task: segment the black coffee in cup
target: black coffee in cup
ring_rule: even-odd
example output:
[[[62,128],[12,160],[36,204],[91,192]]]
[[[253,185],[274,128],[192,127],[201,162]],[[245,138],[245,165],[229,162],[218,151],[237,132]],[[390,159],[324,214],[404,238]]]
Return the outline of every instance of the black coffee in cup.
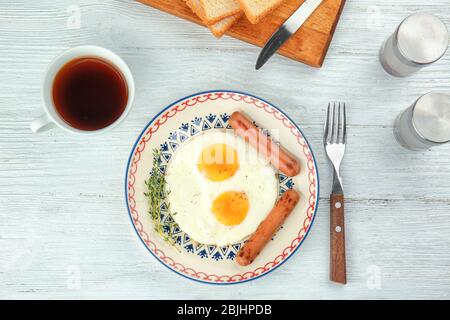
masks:
[[[63,66],[57,73],[53,83],[52,92],[53,102],[56,110],[64,121],[72,127],[80,130],[91,131],[98,130],[107,127],[116,121],[124,112],[128,102],[128,89],[126,80],[120,71],[110,63],[102,59],[94,57],[81,57],[70,61]]]

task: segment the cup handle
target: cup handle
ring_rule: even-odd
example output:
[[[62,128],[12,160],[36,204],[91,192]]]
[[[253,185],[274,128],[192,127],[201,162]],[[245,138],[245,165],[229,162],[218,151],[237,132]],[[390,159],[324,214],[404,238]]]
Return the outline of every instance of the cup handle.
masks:
[[[53,124],[52,120],[45,114],[41,116],[40,117],[33,120],[30,125],[30,128],[33,133],[36,133],[41,132],[47,130],[51,128],[50,124]]]

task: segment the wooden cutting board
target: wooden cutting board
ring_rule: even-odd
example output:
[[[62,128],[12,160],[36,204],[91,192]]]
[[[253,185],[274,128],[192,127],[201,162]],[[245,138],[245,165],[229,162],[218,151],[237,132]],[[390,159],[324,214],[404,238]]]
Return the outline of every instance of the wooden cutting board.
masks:
[[[297,32],[294,36],[289,39],[278,51],[282,55],[307,64],[314,67],[321,67],[323,63],[344,5],[346,0],[325,0],[314,13]],[[258,23],[259,24],[253,25],[243,16],[232,28],[228,30],[227,35],[244,41],[262,48],[271,36],[284,22],[305,0],[286,0],[282,5]],[[138,0],[143,3],[181,18],[203,25],[202,21],[187,7],[183,0]]]

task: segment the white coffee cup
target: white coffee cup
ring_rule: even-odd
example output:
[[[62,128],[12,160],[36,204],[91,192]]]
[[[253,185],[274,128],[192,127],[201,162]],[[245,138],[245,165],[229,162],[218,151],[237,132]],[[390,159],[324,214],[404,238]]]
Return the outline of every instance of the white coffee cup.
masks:
[[[67,50],[54,59],[46,70],[42,87],[42,100],[45,113],[38,118],[32,121],[30,127],[33,132],[38,132],[42,131],[50,125],[53,124],[68,132],[77,134],[90,135],[103,133],[112,129],[125,119],[131,108],[134,100],[135,90],[134,80],[131,71],[127,65],[118,55],[107,49],[96,46],[80,46]],[[102,59],[109,63],[122,73],[128,89],[128,100],[124,110],[120,117],[109,126],[96,130],[90,131],[77,129],[71,126],[60,116],[55,107],[52,95],[53,82],[56,76],[63,66],[75,59],[89,57]]]

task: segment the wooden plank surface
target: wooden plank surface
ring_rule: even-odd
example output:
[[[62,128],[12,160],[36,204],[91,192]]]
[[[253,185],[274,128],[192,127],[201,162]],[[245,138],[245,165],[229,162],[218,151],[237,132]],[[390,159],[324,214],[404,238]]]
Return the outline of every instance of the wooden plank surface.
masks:
[[[0,11],[0,188],[0,298],[38,298],[208,299],[393,299],[450,298],[450,145],[421,152],[409,152],[400,148],[393,139],[392,124],[397,114],[410,105],[420,95],[433,90],[450,92],[450,53],[437,63],[406,79],[396,79],[385,74],[378,63],[378,49],[407,14],[425,10],[437,15],[450,27],[448,0],[398,0],[394,2],[374,0],[354,0],[347,3],[323,68],[314,69],[276,55],[261,71],[254,72],[254,65],[259,49],[227,36],[218,41],[205,29],[131,0],[39,0],[3,0]],[[232,287],[204,285],[189,281],[169,271],[152,257],[137,238],[126,211],[123,186],[128,155],[140,131],[155,114],[172,101],[192,93],[209,89],[232,89],[256,94],[281,107],[298,123],[315,151],[320,175],[320,202],[316,220],[302,247],[288,262],[269,275],[255,281]],[[49,62],[64,49],[83,44],[95,44],[107,47],[120,55],[129,65],[135,78],[137,92],[134,106],[125,122],[106,135],[94,137],[77,137],[55,129],[35,136],[29,130],[29,122],[42,113],[40,90],[42,77]],[[348,285],[344,288],[329,283],[329,196],[332,174],[322,147],[323,124],[327,103],[331,100],[347,101],[349,110],[348,150],[342,167],[346,199],[346,221]],[[72,23],[78,9],[80,14],[80,26]]]
[[[314,67],[320,67],[322,66],[345,2],[345,0],[325,0],[314,13],[305,23],[300,30],[283,45],[279,51],[280,54],[295,60],[300,61]],[[257,24],[251,24],[244,16],[226,33],[230,36],[244,41],[262,48],[271,36],[293,13],[305,0],[286,0],[282,5]],[[183,0],[174,0],[170,1],[162,0],[138,0],[141,2],[184,19],[203,25],[202,21],[186,6]]]

